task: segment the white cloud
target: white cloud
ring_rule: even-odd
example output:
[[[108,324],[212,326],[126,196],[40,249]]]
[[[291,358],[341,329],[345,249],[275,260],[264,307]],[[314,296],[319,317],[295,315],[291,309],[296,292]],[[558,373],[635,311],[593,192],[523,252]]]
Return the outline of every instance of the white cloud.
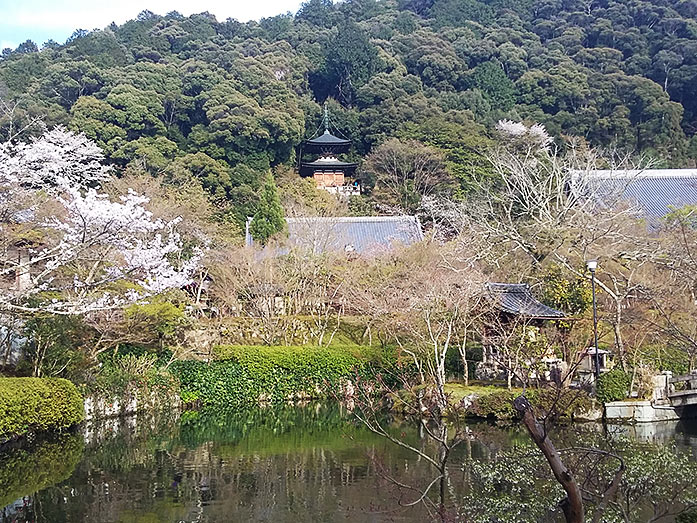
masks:
[[[0,40],[0,50],[7,48],[13,49],[14,50],[19,45],[14,42],[2,40],[1,42]]]

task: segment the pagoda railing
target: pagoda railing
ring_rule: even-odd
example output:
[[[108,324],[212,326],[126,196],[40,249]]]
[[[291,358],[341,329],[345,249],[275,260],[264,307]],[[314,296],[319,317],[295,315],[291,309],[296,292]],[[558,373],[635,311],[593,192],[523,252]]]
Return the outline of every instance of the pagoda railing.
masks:
[[[336,194],[342,196],[352,196],[361,194],[360,185],[348,184],[350,185],[332,186],[327,186],[322,188],[332,194]]]

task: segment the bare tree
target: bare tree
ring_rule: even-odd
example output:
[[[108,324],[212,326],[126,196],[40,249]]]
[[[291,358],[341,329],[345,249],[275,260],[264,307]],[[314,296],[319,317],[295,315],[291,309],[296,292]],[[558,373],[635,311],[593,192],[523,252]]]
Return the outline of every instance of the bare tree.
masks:
[[[697,301],[697,233],[695,227],[697,223],[697,209],[693,205],[670,212],[661,229],[660,244],[660,256],[655,256],[654,263],[656,273],[651,281],[650,297],[655,313],[652,323],[663,335],[668,337],[689,355],[690,370],[697,368],[697,324],[694,319]]]
[[[417,141],[402,142],[397,139],[390,139],[380,146],[366,158],[364,170],[375,177],[375,192],[379,194],[381,202],[385,204],[395,206],[403,212],[411,212],[418,208],[420,202],[423,197],[435,194],[447,188],[453,181],[446,169],[442,155],[434,149]]]
[[[31,101],[28,95],[24,95],[14,99],[7,95],[6,88],[0,85],[0,142],[14,142],[26,133],[39,132],[45,130],[44,115],[32,112],[29,107]]]
[[[345,253],[332,251],[316,253],[310,250],[295,249],[279,261],[279,267],[284,279],[289,310],[288,312],[295,315],[309,315],[313,328],[313,336],[318,346],[330,345],[340,327],[346,304],[342,297],[342,289],[345,284],[343,273],[351,268],[347,267],[348,260]]]
[[[497,126],[501,137],[500,145],[491,153],[489,159],[496,173],[496,178],[475,180],[476,189],[469,201],[462,204],[447,202],[442,205],[426,200],[426,211],[437,217],[436,225],[461,236],[463,243],[474,237],[485,238],[487,244],[480,250],[488,265],[498,272],[516,275],[517,280],[534,279],[546,265],[557,264],[575,276],[590,280],[590,273],[585,270],[585,260],[601,257],[597,282],[612,311],[611,315],[602,315],[613,328],[612,334],[621,363],[626,366],[626,349],[623,336],[624,314],[629,304],[638,299],[646,285],[642,274],[647,263],[656,258],[660,249],[643,222],[639,224],[637,207],[622,200],[623,190],[641,174],[629,157],[603,157],[577,140],[567,143],[564,152],[554,147],[550,138],[542,126],[503,121]],[[594,174],[599,165],[610,165],[617,174],[610,182]]]
[[[473,325],[481,316],[481,309],[485,307],[483,275],[462,257],[460,261],[467,271],[456,271],[454,264],[455,258],[448,255],[452,246],[440,246],[429,242],[366,262],[358,279],[347,286],[347,298],[363,316],[376,318],[379,326],[388,334],[390,340],[398,345],[401,351],[410,357],[418,370],[421,382],[432,386],[440,407],[444,412],[448,405],[445,391],[446,375],[446,355],[451,350],[460,351],[465,356],[466,341],[473,335]]]
[[[209,268],[212,280],[210,292],[212,300],[221,310],[225,314],[252,318],[260,322],[262,340],[270,346],[282,338],[285,324],[284,297],[285,292],[284,283],[278,269],[275,258],[262,255],[261,251],[254,249],[240,248],[236,250],[227,250],[211,253],[209,260]]]

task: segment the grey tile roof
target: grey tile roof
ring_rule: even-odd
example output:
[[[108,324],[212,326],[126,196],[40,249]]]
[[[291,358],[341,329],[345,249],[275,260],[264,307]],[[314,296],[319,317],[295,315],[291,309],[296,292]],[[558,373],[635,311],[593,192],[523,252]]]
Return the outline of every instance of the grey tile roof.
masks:
[[[344,168],[354,168],[358,165],[355,163],[345,162],[337,160],[320,160],[322,159],[311,162],[304,162],[301,164],[303,168],[329,169]]]
[[[322,135],[312,139],[306,140],[306,144],[315,145],[350,145],[350,140],[340,138],[335,136],[331,134],[326,130]]]
[[[697,169],[650,169],[642,171],[634,170],[597,170],[585,172],[575,171],[571,173],[571,190],[581,197],[590,197],[610,206],[622,201],[636,208],[638,214],[654,219],[662,218],[674,207],[697,204]]]
[[[286,253],[289,247],[295,247],[310,250],[317,253],[331,251],[349,251],[361,254],[367,254],[383,252],[397,245],[410,245],[424,239],[419,220],[414,216],[385,216],[383,217],[310,217],[286,218],[288,235]],[[248,231],[251,218],[247,223],[246,245],[250,246],[255,244]]]
[[[497,308],[503,312],[531,319],[553,319],[566,317],[563,312],[547,306],[540,302],[533,296],[529,286],[524,284],[497,283],[491,282],[486,284],[487,290],[494,301]]]

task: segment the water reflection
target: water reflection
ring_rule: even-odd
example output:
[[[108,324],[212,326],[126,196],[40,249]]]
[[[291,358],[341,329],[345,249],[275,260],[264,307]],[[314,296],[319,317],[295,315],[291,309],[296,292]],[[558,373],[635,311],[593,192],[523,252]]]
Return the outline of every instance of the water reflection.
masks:
[[[398,506],[399,493],[390,477],[411,486],[427,483],[433,475],[428,465],[410,453],[367,431],[339,406],[313,405],[305,407],[270,407],[241,412],[198,413],[188,412],[113,421],[85,428],[84,434],[74,434],[36,443],[32,448],[16,449],[0,454],[0,493],[0,522],[175,522],[272,521],[276,522],[333,521],[371,522],[392,521],[426,521],[426,515],[419,506],[406,510]],[[458,448],[451,461],[450,496],[457,500],[466,494],[469,478],[461,464],[467,460],[494,461],[498,453],[512,445],[527,442],[525,434],[516,429],[475,423],[472,427],[473,438]],[[670,441],[697,449],[697,425],[676,423],[650,427],[607,427],[612,431],[647,441],[663,443]],[[430,445],[412,427],[393,420],[391,426],[400,437],[417,446]]]

